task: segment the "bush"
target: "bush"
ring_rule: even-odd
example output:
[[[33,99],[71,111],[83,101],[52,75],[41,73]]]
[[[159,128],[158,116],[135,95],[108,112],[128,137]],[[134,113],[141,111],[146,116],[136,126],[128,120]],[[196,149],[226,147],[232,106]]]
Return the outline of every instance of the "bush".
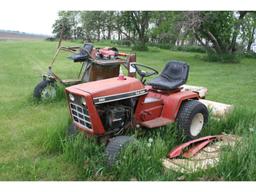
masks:
[[[83,44],[84,42],[84,40],[82,39],[72,39],[71,41],[72,43]]]
[[[172,49],[173,47],[174,46],[170,44],[160,43],[148,43],[149,46],[157,47],[163,49]]]
[[[44,40],[48,41],[54,41],[58,40],[54,37],[49,37]]]
[[[254,52],[246,52],[242,54],[244,55],[243,56],[247,58],[256,58],[256,53]]]
[[[200,46],[196,45],[188,45],[184,46],[177,46],[175,47],[177,51],[191,52],[204,53],[206,52],[204,48]]]
[[[128,40],[111,40],[111,43],[114,44],[121,46],[126,46],[130,47],[131,46],[131,42]]]
[[[161,43],[154,43],[150,42],[149,44],[148,42],[148,46],[157,47],[163,49],[171,49],[173,45],[169,44]]]
[[[164,49],[169,49],[173,51],[177,51],[192,52],[204,53],[206,52],[204,48],[200,46],[196,45],[192,45],[176,46],[171,44],[161,43],[150,43],[147,45],[152,46]]]
[[[147,45],[143,44],[145,45],[141,44],[133,44],[132,46],[132,50],[141,51],[148,51],[148,49]]]
[[[214,62],[231,63],[239,63],[241,58],[241,55],[237,53],[223,53],[219,54],[212,52],[208,51],[207,54],[207,55],[204,59],[207,61]]]

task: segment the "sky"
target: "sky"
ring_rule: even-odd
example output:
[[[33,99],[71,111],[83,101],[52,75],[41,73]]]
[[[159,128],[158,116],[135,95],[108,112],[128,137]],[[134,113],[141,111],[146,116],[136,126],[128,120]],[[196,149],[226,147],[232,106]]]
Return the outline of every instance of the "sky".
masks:
[[[256,10],[255,0],[243,0],[239,2],[238,0],[232,1],[232,5],[229,0],[219,0],[209,1],[203,0],[174,0],[161,0],[161,4],[154,0],[131,0],[128,4],[126,0],[116,0],[96,0],[98,1],[90,0],[2,0],[0,7],[0,29],[9,30],[14,30],[24,32],[39,34],[52,35],[52,26],[57,17],[58,11],[63,10],[238,10],[242,9],[249,10]]]
[[[40,7],[34,8],[36,7],[32,8],[29,5],[21,8],[19,6],[11,8],[2,6],[0,8],[0,29],[7,30],[14,30],[18,31],[31,33],[48,35],[52,35],[52,26],[54,22],[57,18],[58,13],[58,9],[54,8],[49,8],[44,4]]]

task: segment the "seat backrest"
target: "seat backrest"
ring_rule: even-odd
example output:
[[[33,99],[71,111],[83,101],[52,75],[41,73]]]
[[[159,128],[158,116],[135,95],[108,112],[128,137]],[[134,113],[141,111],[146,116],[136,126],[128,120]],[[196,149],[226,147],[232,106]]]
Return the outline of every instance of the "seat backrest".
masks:
[[[86,50],[90,53],[91,53],[93,49],[93,45],[89,43],[85,43],[83,47],[80,52],[80,55],[88,56],[88,53],[84,50]]]
[[[82,62],[87,61],[89,57],[88,52],[91,56],[91,53],[93,49],[93,45],[88,43],[85,43],[83,47],[81,48],[79,53],[76,53],[74,54],[70,57],[69,58],[73,60],[75,62]]]
[[[165,68],[163,70],[160,75],[161,76],[166,79],[171,80],[183,80],[184,82],[184,84],[187,80],[189,72],[189,65],[184,62],[178,61],[173,60],[166,64]]]

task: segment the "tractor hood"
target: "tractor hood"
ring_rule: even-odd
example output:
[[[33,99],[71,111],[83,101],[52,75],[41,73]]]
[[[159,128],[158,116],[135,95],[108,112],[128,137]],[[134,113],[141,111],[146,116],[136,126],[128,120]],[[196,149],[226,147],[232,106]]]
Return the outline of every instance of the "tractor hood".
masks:
[[[113,78],[112,78],[85,83],[76,85],[66,88],[67,91],[72,93],[81,95],[83,92],[89,94],[93,97],[95,103],[103,103],[122,99],[134,97],[146,94],[147,92],[143,85],[140,81],[135,78],[127,77],[119,78],[121,77],[115,77]]]

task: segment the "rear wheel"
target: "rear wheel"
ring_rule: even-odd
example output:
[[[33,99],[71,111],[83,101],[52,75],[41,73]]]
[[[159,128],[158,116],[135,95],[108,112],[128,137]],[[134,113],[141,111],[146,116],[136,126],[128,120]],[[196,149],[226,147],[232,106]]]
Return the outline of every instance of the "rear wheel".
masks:
[[[190,100],[183,103],[179,111],[177,118],[177,126],[179,130],[185,137],[185,138],[190,140],[199,137],[200,134],[203,128],[207,122],[208,120],[208,111],[206,106],[200,102],[196,100]]]
[[[55,82],[54,81],[45,80],[41,81],[35,88],[34,91],[34,97],[38,99],[45,100],[50,100],[55,98],[57,94],[57,86]]]
[[[105,150],[105,153],[107,158],[107,162],[109,166],[111,166],[117,161],[118,157],[118,156],[123,148],[128,144],[136,140],[134,139],[136,138],[129,136],[119,136],[111,138]]]

